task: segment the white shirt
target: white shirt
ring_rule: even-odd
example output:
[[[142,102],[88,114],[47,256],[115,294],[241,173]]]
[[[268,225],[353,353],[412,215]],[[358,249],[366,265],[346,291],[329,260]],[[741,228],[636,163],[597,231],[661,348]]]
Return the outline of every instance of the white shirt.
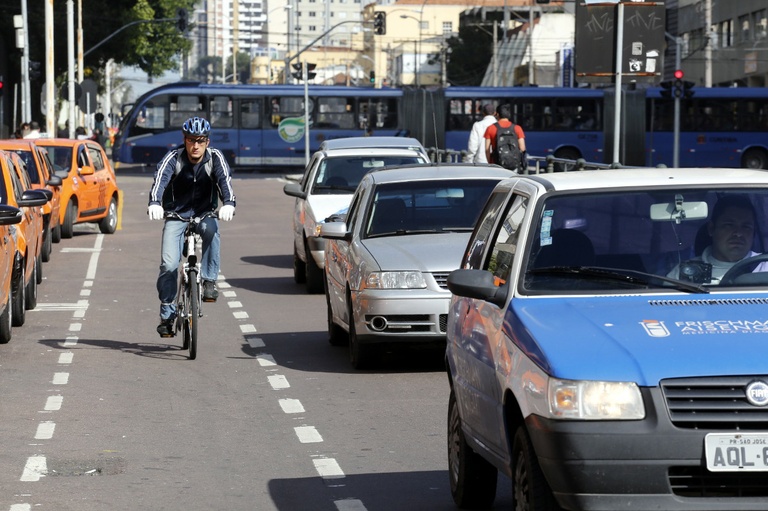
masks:
[[[485,152],[485,141],[484,136],[486,129],[497,121],[496,117],[492,115],[486,115],[484,118],[474,123],[470,133],[468,144],[468,162],[477,163],[487,163],[487,160]]]
[[[741,261],[725,262],[715,258],[712,254],[711,246],[707,246],[704,250],[700,258],[695,258],[711,265],[712,265],[712,272],[710,284],[718,284],[724,275],[736,264]],[[752,272],[763,272],[768,271],[768,262],[761,262]],[[679,265],[676,265],[668,274],[667,276],[675,279],[679,278]],[[742,260],[759,255],[758,253],[750,251]]]

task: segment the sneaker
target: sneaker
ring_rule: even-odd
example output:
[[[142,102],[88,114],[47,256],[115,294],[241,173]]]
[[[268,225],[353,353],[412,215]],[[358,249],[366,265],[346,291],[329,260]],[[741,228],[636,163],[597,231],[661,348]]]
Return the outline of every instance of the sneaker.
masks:
[[[207,280],[203,282],[203,296],[202,298],[204,302],[216,302],[218,295],[218,290],[216,289],[214,281]]]
[[[162,337],[172,337],[175,335],[174,328],[174,317],[165,319],[161,319],[161,321],[157,328],[158,334]]]

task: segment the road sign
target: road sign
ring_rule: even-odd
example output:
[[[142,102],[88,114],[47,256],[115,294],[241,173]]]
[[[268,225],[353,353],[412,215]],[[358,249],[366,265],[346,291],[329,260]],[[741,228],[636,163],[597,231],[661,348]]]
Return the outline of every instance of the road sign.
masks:
[[[87,114],[95,113],[97,106],[98,85],[94,80],[86,79],[81,83],[82,93],[77,102],[80,110]]]

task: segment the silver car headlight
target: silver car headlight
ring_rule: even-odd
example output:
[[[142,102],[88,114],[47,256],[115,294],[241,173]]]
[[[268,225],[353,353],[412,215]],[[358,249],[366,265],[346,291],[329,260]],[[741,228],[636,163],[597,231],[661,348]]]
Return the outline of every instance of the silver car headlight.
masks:
[[[641,394],[637,384],[630,382],[617,382],[561,380],[553,378],[549,380],[548,392],[549,400],[549,407],[553,418],[585,420],[636,420],[645,418],[644,407]]]
[[[421,289],[426,288],[426,282],[421,272],[415,271],[405,271],[391,272],[385,271],[383,272],[373,272],[369,273],[366,279],[366,287],[374,289]]]

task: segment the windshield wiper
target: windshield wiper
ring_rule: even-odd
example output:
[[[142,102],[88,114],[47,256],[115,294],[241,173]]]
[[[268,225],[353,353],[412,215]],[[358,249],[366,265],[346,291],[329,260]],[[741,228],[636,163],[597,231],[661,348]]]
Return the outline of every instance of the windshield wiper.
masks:
[[[345,185],[322,185],[318,184],[313,187],[313,191],[322,190],[341,190],[350,192],[354,192],[356,189],[356,187]]]
[[[659,281],[670,284],[676,289],[689,292],[696,293],[708,294],[709,290],[701,285],[687,282],[672,278],[629,269],[619,269],[589,266],[554,266],[548,267],[531,269],[528,273],[539,274],[547,274],[580,275],[597,277],[620,281],[631,284],[644,285],[648,285],[655,281]]]
[[[442,232],[441,230],[435,229],[396,229],[398,230],[377,233],[368,235],[367,238],[373,238],[387,236],[404,235],[427,234],[433,234]]]

